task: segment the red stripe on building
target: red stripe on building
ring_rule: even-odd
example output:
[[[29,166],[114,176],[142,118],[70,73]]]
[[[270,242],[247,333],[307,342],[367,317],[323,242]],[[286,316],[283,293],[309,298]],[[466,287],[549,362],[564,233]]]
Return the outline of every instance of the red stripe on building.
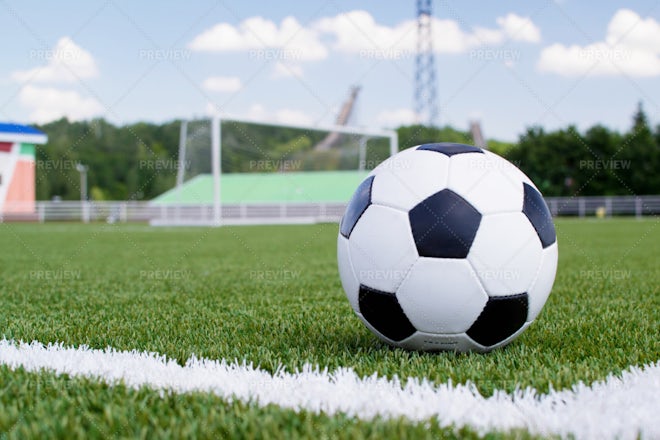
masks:
[[[34,161],[18,160],[15,167],[12,180],[9,184],[4,207],[4,212],[23,213],[30,213],[34,212],[35,206],[35,174]]]
[[[12,147],[13,143],[5,142],[0,142],[0,152],[11,152]]]

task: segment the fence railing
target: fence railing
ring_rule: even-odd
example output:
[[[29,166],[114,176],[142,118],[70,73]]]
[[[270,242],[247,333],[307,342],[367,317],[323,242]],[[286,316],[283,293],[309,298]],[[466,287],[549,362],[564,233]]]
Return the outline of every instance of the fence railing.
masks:
[[[108,201],[100,202],[60,201],[40,201],[38,202],[5,204],[0,212],[0,222],[19,221],[46,222],[55,221],[114,222],[148,222],[152,224],[211,224],[213,217],[213,204],[160,204],[138,201]],[[222,205],[222,224],[296,223],[338,222],[343,214],[346,203],[252,203]],[[624,215],[640,217],[660,214],[660,196],[597,196],[593,197],[550,197],[545,199],[554,216],[615,216]]]
[[[547,197],[546,200],[551,212],[555,216],[577,216],[582,217],[586,216],[601,215],[609,216],[616,215],[634,215],[638,217],[646,215],[656,215],[660,214],[660,196],[651,195],[653,196],[600,196],[578,197]]]

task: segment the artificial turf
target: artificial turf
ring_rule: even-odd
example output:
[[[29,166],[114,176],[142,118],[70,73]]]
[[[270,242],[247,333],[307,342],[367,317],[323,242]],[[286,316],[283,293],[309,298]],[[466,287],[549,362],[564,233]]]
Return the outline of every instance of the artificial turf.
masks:
[[[487,354],[413,353],[392,349],[377,340],[353,314],[338,281],[335,252],[337,225],[278,226],[160,229],[140,225],[0,224],[0,337],[22,341],[59,342],[69,345],[159,352],[183,362],[193,354],[201,357],[245,360],[272,371],[283,365],[290,371],[309,363],[331,369],[349,366],[361,375],[424,377],[436,383],[472,381],[485,396],[496,390],[530,386],[542,391],[570,387],[578,381],[593,382],[634,365],[642,365],[659,360],[660,288],[660,230],[657,219],[558,220],[559,266],[555,287],[539,319],[510,346]],[[291,436],[394,437],[473,435],[468,429],[458,432],[439,428],[436,423],[414,424],[404,420],[365,422],[341,416],[326,416],[232,402],[202,394],[171,396],[148,390],[133,390],[43,373],[14,372],[3,366],[0,370],[0,433],[12,437],[39,436],[46,432],[59,436],[130,436],[287,437]],[[506,436],[526,436],[518,431]]]

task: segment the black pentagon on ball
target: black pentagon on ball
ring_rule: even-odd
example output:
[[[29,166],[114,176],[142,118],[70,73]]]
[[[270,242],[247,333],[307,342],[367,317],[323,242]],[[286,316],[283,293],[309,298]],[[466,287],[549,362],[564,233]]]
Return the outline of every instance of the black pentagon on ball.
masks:
[[[381,291],[360,284],[359,293],[359,310],[365,320],[379,332],[386,337],[393,341],[399,342],[407,338],[416,332],[415,328],[408,319],[397,300],[395,294]]]
[[[373,181],[375,176],[370,176],[359,185],[351,199],[341,220],[340,225],[340,233],[348,239],[357,222],[362,215],[371,203],[371,194]]]
[[[470,153],[483,153],[482,149],[475,146],[468,145],[464,144],[444,142],[442,143],[436,143],[424,144],[417,147],[417,150],[422,150],[433,151],[441,153],[451,157],[452,156],[457,154]]]
[[[523,213],[527,216],[537,233],[544,249],[556,241],[556,233],[551,214],[542,196],[537,190],[527,183],[523,183],[524,189]]]
[[[489,347],[501,342],[511,336],[521,328],[527,320],[528,312],[528,297],[527,293],[496,297],[490,297],[486,305],[479,316],[467,332],[467,335],[476,342],[486,347]]]
[[[475,208],[459,195],[449,189],[445,189],[429,197],[414,207],[409,212],[409,219],[418,254],[424,257],[449,258],[465,258],[468,254],[480,224],[482,215]]]

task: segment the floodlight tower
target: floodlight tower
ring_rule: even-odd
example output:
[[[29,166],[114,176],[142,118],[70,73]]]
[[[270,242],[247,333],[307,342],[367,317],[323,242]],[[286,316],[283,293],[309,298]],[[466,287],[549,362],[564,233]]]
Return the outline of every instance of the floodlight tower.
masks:
[[[415,111],[419,119],[426,118],[426,123],[430,126],[435,126],[437,123],[438,112],[436,86],[435,59],[433,49],[432,20],[432,0],[417,0],[417,43],[415,81],[415,91],[414,95],[415,103]],[[419,124],[425,121],[418,120]]]

